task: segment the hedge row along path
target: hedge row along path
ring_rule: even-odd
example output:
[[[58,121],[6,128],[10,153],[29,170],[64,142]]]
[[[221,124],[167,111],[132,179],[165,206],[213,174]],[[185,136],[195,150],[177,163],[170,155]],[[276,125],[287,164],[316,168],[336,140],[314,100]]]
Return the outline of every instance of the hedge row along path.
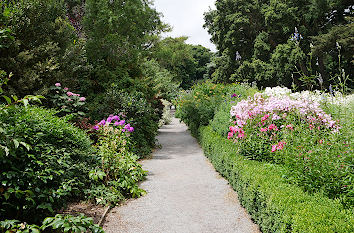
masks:
[[[181,233],[232,232],[247,233],[260,232],[258,226],[254,224],[245,210],[239,203],[237,195],[223,178],[217,173],[204,155],[195,138],[190,135],[185,124],[179,123],[178,119],[173,118],[172,124],[163,126],[159,131],[158,140],[162,147],[153,153],[152,159],[143,161],[143,168],[149,171],[147,179],[140,185],[148,192],[145,196],[138,199],[133,199],[111,210],[106,219],[104,227],[105,232],[164,233],[176,232]]]

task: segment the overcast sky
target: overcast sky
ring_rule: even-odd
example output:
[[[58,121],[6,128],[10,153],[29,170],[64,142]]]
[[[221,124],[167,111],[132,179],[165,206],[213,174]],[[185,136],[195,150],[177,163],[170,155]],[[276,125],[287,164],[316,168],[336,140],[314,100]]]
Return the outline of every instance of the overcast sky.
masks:
[[[166,24],[167,23],[172,26],[173,30],[166,35],[171,37],[188,36],[189,38],[186,43],[194,44],[198,45],[199,44],[211,49],[213,51],[215,51],[215,46],[210,41],[210,36],[207,31],[207,30],[203,28],[204,20],[203,16],[204,12],[208,11],[209,7],[215,8],[214,4],[216,0],[154,0],[154,5],[156,9],[164,15],[163,20]]]

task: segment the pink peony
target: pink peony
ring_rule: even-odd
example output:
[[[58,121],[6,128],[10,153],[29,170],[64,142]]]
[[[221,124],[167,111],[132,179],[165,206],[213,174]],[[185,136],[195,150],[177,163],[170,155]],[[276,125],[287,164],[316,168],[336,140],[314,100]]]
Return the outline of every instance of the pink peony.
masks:
[[[66,87],[65,86],[64,90],[67,91],[70,89]]]
[[[80,96],[79,101],[83,101],[81,102],[86,101],[86,98],[85,97],[81,97]]]
[[[74,96],[74,93],[70,92],[65,93],[69,96]]]
[[[60,87],[61,85],[61,83],[56,83],[55,85],[56,87]]]

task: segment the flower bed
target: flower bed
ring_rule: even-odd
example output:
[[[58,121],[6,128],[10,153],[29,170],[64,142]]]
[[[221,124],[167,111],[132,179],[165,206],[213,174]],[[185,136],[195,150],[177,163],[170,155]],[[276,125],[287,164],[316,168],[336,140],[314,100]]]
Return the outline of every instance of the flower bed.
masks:
[[[284,175],[284,167],[278,165],[246,159],[244,156],[240,156],[235,146],[231,141],[224,138],[219,135],[209,126],[200,129],[200,139],[206,156],[210,159],[217,171],[223,175],[237,192],[241,203],[259,226],[263,232],[304,232],[309,233],[316,232],[320,233],[325,232],[341,232],[345,233],[354,231],[354,218],[353,213],[349,210],[344,209],[338,200],[333,200],[319,193],[311,194],[304,192],[301,188],[294,184],[290,184]]]
[[[343,204],[348,207],[353,207],[353,185],[351,181],[354,177],[352,169],[353,149],[351,145],[352,138],[350,133],[342,132],[340,123],[322,110],[319,102],[303,99],[296,99],[284,94],[280,97],[272,94],[269,98],[257,92],[254,97],[240,102],[231,108],[230,113],[234,124],[229,129],[228,138],[238,145],[240,154],[250,159],[281,164],[289,168],[288,172],[284,173],[290,183],[296,183],[306,191],[315,192],[321,191],[330,198],[340,198]]]

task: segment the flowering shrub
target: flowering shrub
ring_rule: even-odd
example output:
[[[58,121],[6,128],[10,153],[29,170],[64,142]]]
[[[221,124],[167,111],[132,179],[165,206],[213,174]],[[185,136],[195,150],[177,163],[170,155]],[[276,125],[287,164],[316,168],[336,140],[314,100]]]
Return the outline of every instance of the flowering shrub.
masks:
[[[353,193],[353,186],[350,181],[354,178],[351,170],[353,155],[353,151],[351,146],[352,138],[350,133],[346,133],[347,129],[342,129],[343,125],[322,110],[319,103],[306,99],[294,99],[286,94],[278,96],[267,93],[271,96],[266,98],[260,93],[255,94],[253,98],[241,101],[236,105],[232,107],[230,113],[234,124],[229,127],[228,138],[238,144],[240,154],[255,160],[279,163],[290,167],[289,172],[285,174],[291,182],[295,182],[307,191],[315,192],[322,190],[329,198],[341,198],[343,204],[350,206],[354,205],[350,197]]]
[[[113,202],[117,202],[124,197],[138,197],[146,192],[138,187],[138,182],[142,180],[145,177],[146,173],[138,162],[137,163],[138,158],[135,154],[131,152],[132,148],[131,147],[130,133],[134,131],[134,128],[118,115],[110,115],[107,119],[103,119],[93,128],[97,130],[100,136],[97,145],[98,150],[102,160],[101,172],[94,172],[97,174],[96,179],[97,181],[97,177],[103,180],[106,186],[112,187],[112,192],[115,192],[116,200]],[[95,196],[97,204],[106,204],[106,197],[107,195],[104,191],[100,197]]]
[[[56,115],[60,116],[64,116],[70,114],[71,114],[74,120],[76,120],[81,118],[85,115],[86,107],[85,109],[86,98],[82,96],[79,94],[71,92],[68,87],[62,87],[61,83],[57,83],[52,87],[51,88],[51,93],[49,100],[51,104],[51,107],[59,110],[58,114]]]

